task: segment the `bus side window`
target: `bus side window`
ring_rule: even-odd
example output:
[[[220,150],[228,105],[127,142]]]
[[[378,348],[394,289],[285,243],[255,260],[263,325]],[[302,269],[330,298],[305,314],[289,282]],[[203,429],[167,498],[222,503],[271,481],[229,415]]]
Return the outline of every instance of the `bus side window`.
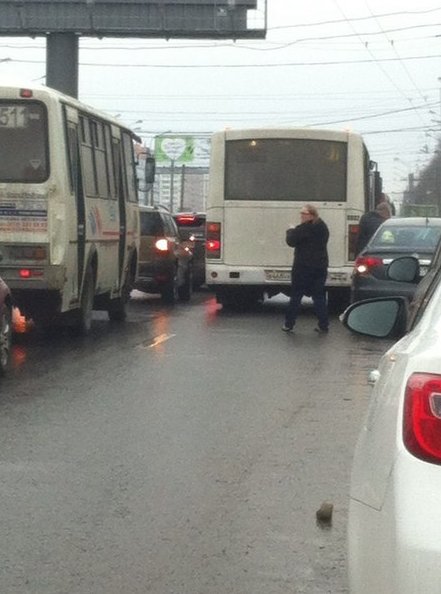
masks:
[[[109,192],[109,196],[112,200],[117,198],[117,191],[116,172],[115,165],[113,157],[112,147],[111,130],[109,125],[105,125],[104,128],[105,153],[106,163],[108,174]]]
[[[103,126],[102,122],[96,121],[92,121],[93,139],[93,146],[95,162],[97,187],[98,195],[102,198],[106,198],[110,197],[109,177],[108,173],[105,142]]]
[[[81,160],[85,192],[89,196],[97,196],[97,189],[92,141],[91,137],[90,122],[89,118],[83,114],[80,118],[82,135],[81,142]]]
[[[135,168],[134,149],[132,140],[130,135],[122,131],[122,145],[123,151],[127,192],[127,200],[131,202],[138,202],[137,193],[136,175]]]
[[[78,177],[78,144],[77,133],[76,129],[72,125],[68,125],[67,133],[68,135],[68,140],[67,144],[69,165],[69,171],[70,183],[71,191],[76,194],[76,188]]]
[[[115,138],[112,138],[112,156],[115,179],[116,198],[119,198],[121,194],[126,195],[126,191],[125,187],[124,178],[121,165],[120,150],[120,146],[121,144],[119,140]]]

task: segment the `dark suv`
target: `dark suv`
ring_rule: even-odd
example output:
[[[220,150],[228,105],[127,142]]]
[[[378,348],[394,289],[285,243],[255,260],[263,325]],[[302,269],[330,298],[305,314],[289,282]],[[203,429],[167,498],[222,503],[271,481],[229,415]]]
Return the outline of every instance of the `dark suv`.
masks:
[[[186,212],[175,213],[174,218],[179,229],[181,238],[186,242],[193,254],[193,287],[196,289],[205,283],[205,244],[206,234],[205,230],[206,218],[206,213]]]
[[[189,301],[191,297],[193,284],[193,255],[190,249],[181,239],[177,226],[171,213],[162,207],[140,206],[140,244],[138,270],[138,278],[134,288],[142,291],[152,293],[160,293],[163,301],[167,303],[173,303],[178,299],[182,301]]]

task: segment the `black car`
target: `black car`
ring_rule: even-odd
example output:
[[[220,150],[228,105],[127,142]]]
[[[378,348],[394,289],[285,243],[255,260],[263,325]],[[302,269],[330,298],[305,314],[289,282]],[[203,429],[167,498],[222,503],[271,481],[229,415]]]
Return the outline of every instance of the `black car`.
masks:
[[[419,264],[420,278],[424,276],[428,269],[441,236],[441,218],[412,217],[387,219],[377,230],[367,245],[360,253],[356,259],[352,278],[351,295],[351,303],[370,298],[392,296],[403,296],[412,300],[417,284],[412,284],[390,280],[387,275],[387,266],[396,258],[403,256],[412,256],[418,259]]]
[[[12,313],[13,307],[11,294],[9,289],[5,282],[0,277],[0,376],[4,376],[10,367],[11,357],[12,327]]]
[[[196,289],[205,283],[205,247],[206,233],[205,229],[206,221],[206,214],[198,212],[181,212],[174,215],[175,220],[180,232],[181,237],[187,244],[193,253],[193,287]]]
[[[145,206],[140,206],[140,245],[137,280],[135,284],[136,289],[150,293],[160,293],[163,301],[167,303],[173,303],[178,299],[182,301],[189,301],[191,297],[193,284],[193,255],[190,249],[182,240],[172,214],[163,207]]]

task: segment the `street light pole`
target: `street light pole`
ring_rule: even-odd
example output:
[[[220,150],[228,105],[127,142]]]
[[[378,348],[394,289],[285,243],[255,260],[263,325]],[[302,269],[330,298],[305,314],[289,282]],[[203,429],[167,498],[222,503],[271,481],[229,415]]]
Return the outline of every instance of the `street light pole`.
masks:
[[[171,213],[173,213],[173,209],[174,189],[174,176],[175,160],[171,158],[170,165],[170,200],[169,209]]]
[[[440,105],[439,107],[440,111],[440,120],[441,118],[441,77],[438,77],[438,81],[440,85],[439,89]]]

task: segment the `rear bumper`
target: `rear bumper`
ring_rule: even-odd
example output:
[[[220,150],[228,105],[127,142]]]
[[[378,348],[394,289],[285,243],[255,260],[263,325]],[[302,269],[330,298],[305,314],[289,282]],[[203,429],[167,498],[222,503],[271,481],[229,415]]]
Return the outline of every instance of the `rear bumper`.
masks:
[[[440,594],[441,568],[439,562],[441,555],[441,524],[436,520],[439,508],[439,495],[441,491],[441,478],[438,466],[425,463],[411,458],[409,453],[399,456],[389,479],[384,500],[378,509],[360,501],[352,496],[350,500],[348,524],[348,563],[350,590],[351,594]]]
[[[174,266],[169,266],[153,269],[139,269],[137,279],[134,285],[135,288],[142,291],[154,291],[158,290],[172,282],[175,273]]]
[[[220,285],[233,286],[240,286],[245,285],[250,286],[261,287],[264,291],[266,287],[282,287],[286,292],[291,284],[291,266],[233,266],[217,263],[207,262],[206,267],[206,282],[208,286],[215,288]],[[326,287],[350,287],[353,265],[345,267],[329,267]]]
[[[373,277],[357,277],[352,281],[351,292],[351,303],[352,303],[366,299],[387,297],[394,296],[401,296],[406,297],[409,301],[413,299],[417,284],[409,283],[403,283],[392,281],[385,279],[377,279]]]

